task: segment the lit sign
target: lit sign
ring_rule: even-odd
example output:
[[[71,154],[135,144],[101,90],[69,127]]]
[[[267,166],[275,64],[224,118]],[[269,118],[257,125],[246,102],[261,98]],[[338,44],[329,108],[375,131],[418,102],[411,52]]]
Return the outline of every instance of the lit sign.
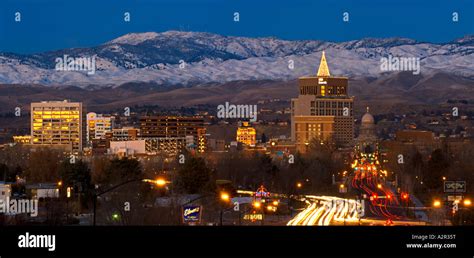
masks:
[[[257,190],[255,194],[256,197],[269,197],[270,195],[270,194],[263,185],[261,186],[260,186]]]
[[[188,223],[200,223],[201,220],[202,208],[201,206],[187,206],[183,207],[183,222]]]
[[[245,219],[243,220],[259,221],[263,220],[263,214],[245,214],[243,218]]]
[[[444,192],[447,193],[462,193],[466,192],[466,181],[445,181],[444,184]]]

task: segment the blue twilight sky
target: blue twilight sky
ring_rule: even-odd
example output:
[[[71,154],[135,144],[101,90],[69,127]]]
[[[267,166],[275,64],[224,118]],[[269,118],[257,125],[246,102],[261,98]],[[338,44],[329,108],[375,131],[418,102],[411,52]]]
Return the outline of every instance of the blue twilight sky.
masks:
[[[474,34],[474,0],[290,0],[0,0],[0,52],[32,53],[65,48],[94,46],[130,32],[165,31],[170,30],[203,31],[227,35],[256,37],[271,36],[289,40],[302,39],[316,39],[334,41],[344,41],[369,37],[393,37],[398,36],[412,38],[420,41],[439,42],[447,42],[465,35]],[[131,22],[127,23],[123,22],[123,12],[131,12]],[[240,22],[233,22],[233,12],[240,12]],[[459,12],[459,20],[456,24],[452,20],[452,12]],[[16,23],[14,19],[17,11],[21,12],[22,22]],[[344,23],[342,19],[344,12],[349,12],[350,22]]]

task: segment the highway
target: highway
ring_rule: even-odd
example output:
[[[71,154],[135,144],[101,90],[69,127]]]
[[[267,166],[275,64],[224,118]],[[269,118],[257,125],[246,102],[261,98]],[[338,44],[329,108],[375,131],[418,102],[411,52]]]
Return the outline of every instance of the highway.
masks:
[[[363,206],[361,202],[353,199],[346,199],[328,196],[307,196],[305,201],[308,205],[308,207],[295,216],[293,219],[289,221],[287,225],[291,226],[302,225],[310,225],[325,226],[333,224],[350,223],[358,222],[361,215],[363,215]]]

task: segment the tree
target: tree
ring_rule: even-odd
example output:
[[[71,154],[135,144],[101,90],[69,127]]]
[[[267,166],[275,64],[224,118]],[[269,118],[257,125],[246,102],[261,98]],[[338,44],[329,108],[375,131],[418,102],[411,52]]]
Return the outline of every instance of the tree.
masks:
[[[91,172],[87,164],[81,160],[74,163],[72,163],[68,160],[66,160],[61,163],[59,170],[59,174],[62,181],[65,186],[73,186],[78,189],[75,190],[83,193],[87,192],[92,189],[91,184]]]
[[[27,182],[34,183],[57,182],[59,177],[58,172],[60,160],[63,160],[64,155],[59,151],[48,148],[38,148],[30,154],[25,174]]]
[[[1,177],[3,181],[12,181],[10,177],[10,174],[8,166],[2,163],[0,163],[0,179]]]
[[[423,157],[419,151],[416,151],[412,158],[411,159],[409,165],[410,163],[410,167],[413,172],[412,174],[414,175],[418,175],[419,176],[424,165],[423,158]]]
[[[431,190],[436,190],[442,188],[442,178],[448,170],[450,165],[448,160],[443,153],[441,149],[435,149],[432,153],[430,158],[424,171],[423,177],[423,181],[426,187]]]
[[[312,158],[326,161],[330,161],[331,159],[332,153],[334,150],[334,143],[330,141],[321,141],[316,138],[312,138],[309,143],[307,155]]]
[[[185,163],[178,171],[175,180],[174,184],[177,191],[181,193],[192,194],[200,193],[211,192],[215,190],[215,185],[214,174],[212,170],[207,166],[205,160],[200,157],[188,156]]]
[[[110,165],[110,159],[106,157],[100,156],[93,158],[91,164],[91,178],[93,183],[96,184],[101,184],[106,183],[108,179],[106,173],[107,173],[107,169]]]
[[[107,165],[104,172],[104,182],[111,184],[115,184],[131,180],[143,178],[143,173],[140,162],[138,160],[131,158],[124,158],[120,159],[116,158],[110,161]]]
[[[261,178],[261,183],[270,187],[273,189],[275,185],[275,182],[277,178],[279,170],[277,166],[273,164],[272,159],[269,155],[263,154],[265,155],[260,155],[258,158],[258,162],[256,168],[256,175],[259,175],[259,178]]]

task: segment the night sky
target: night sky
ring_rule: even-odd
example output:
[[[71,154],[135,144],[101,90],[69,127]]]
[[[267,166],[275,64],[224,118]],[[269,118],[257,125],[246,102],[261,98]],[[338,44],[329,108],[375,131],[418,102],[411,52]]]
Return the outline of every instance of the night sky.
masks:
[[[131,32],[165,31],[169,30],[202,31],[235,36],[264,37],[268,36],[291,40],[302,39],[315,39],[333,41],[344,41],[369,37],[404,37],[436,43],[446,42],[474,33],[474,1],[470,0],[330,0],[323,1],[316,0],[0,0],[0,52],[32,53],[65,48],[94,46]],[[131,12],[131,22],[127,23],[122,20],[126,11]],[[22,22],[18,23],[14,20],[17,10],[22,13]],[[452,22],[452,12],[459,12],[459,23]],[[349,12],[349,23],[343,22],[343,12]],[[234,22],[234,12],[240,12],[240,22]]]

